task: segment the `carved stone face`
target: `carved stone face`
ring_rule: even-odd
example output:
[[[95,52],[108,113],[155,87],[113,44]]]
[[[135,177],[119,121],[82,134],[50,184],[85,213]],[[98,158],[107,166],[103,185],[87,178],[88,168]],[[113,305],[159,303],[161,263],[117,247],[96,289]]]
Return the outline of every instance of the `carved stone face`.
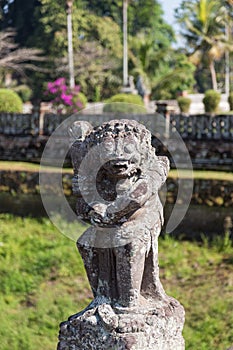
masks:
[[[120,133],[115,138],[109,135],[103,138],[102,142],[100,144],[100,157],[104,168],[109,174],[118,178],[126,178],[132,176],[139,171],[141,160],[140,145],[139,141],[137,137],[131,133],[126,134]]]

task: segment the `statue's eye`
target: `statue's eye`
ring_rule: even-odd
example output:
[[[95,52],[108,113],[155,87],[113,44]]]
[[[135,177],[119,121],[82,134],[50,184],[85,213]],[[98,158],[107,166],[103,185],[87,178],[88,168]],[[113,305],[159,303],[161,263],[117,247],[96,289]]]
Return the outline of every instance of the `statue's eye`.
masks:
[[[134,143],[129,143],[124,145],[124,149],[125,153],[133,153],[135,149],[135,147]]]
[[[105,150],[109,152],[113,152],[114,150],[114,142],[108,141],[110,142],[103,142],[103,146]]]

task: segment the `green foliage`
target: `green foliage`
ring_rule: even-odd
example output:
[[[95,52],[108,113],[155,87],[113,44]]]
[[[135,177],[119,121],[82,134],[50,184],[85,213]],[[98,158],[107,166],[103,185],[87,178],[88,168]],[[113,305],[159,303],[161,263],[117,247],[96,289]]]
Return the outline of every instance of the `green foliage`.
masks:
[[[25,85],[19,85],[14,88],[14,91],[19,95],[23,102],[28,102],[32,96],[32,91],[29,86]]]
[[[166,31],[169,32],[170,39],[174,39],[172,30],[170,26],[166,24],[163,18],[163,11],[160,3],[156,0],[139,0],[137,1],[130,1],[128,4],[128,31],[131,36],[135,36],[135,35],[143,30],[153,31],[157,33],[157,36],[154,36],[155,41],[160,42],[163,46],[163,42],[160,40],[162,35],[164,35],[164,40],[166,36]],[[100,17],[110,17],[122,28],[122,0],[111,1],[111,0],[100,1],[96,0],[86,1],[85,7]]]
[[[74,2],[72,11],[73,35],[73,41],[74,51],[77,52],[80,46],[84,42],[94,41],[99,43],[103,47],[111,51],[111,53],[117,57],[121,56],[121,48],[120,31],[119,27],[111,18],[107,17],[102,18],[79,7]],[[37,13],[38,22],[40,23],[40,30],[35,38],[38,43],[38,45],[55,58],[63,57],[67,57],[67,50],[68,46],[67,35],[67,23],[66,12],[58,2],[51,0],[41,0],[41,8],[39,13]],[[43,38],[47,38],[47,42],[43,42]]]
[[[7,89],[0,89],[0,112],[18,113],[22,113],[22,110],[23,106],[22,101],[17,93],[11,90]]]
[[[230,92],[229,96],[228,97],[228,102],[230,107],[230,111],[233,111],[233,92]]]
[[[87,98],[84,93],[80,92],[77,94],[77,97],[79,101],[80,101],[82,105],[82,109],[86,107],[87,102]]]
[[[144,9],[147,14],[147,25],[146,23],[133,32],[133,36],[129,38],[129,45],[130,49],[129,56],[129,65],[131,73],[138,81],[139,77],[143,82],[144,89],[146,95],[149,95],[159,80],[163,79],[169,72],[170,66],[172,65],[173,49],[171,49],[171,43],[175,41],[174,33],[171,27],[165,23],[162,17],[161,6],[156,2],[152,5],[150,0],[149,0],[147,9],[144,2]],[[135,21],[144,21],[144,18],[135,14]],[[133,7],[139,4],[135,2],[129,6],[129,13]],[[151,17],[148,17],[150,9],[151,11]],[[139,10],[141,15],[141,10]],[[154,14],[152,18],[152,13]]]
[[[232,248],[233,244],[232,236],[230,230],[227,230],[221,234],[215,235],[212,237],[210,237],[202,233],[201,236],[202,243],[206,248],[210,248],[219,253],[225,253],[227,254],[232,252]]]
[[[122,47],[120,26],[109,17],[100,17],[86,10],[76,2],[74,2],[72,14],[73,24],[74,67],[76,84],[80,85],[81,89],[91,102],[95,97],[96,86],[100,86],[100,92],[101,96],[108,96],[108,90],[115,91],[115,84],[118,89],[122,82],[118,77],[118,70],[121,64]],[[68,48],[67,33],[67,22],[66,13],[60,4],[52,0],[41,0],[40,11],[36,12],[37,21],[39,24],[38,29],[34,36],[31,38],[30,45],[34,42],[50,57],[51,61],[47,62],[47,67],[49,71],[50,80],[54,80],[58,77],[62,67],[63,76],[68,76],[68,65],[67,52]]]
[[[224,234],[215,236],[212,241],[211,244],[211,246],[217,250],[219,252],[225,252],[225,253],[233,251],[232,250],[233,242],[231,237],[231,233],[228,231],[227,230]]]
[[[221,97],[220,93],[219,93],[214,90],[210,90],[212,89],[205,91],[205,95],[203,99],[203,103],[205,108],[205,112],[208,113],[214,113],[217,111],[220,101]]]
[[[76,0],[73,4],[72,18],[75,71],[76,84],[81,85],[81,89],[88,97],[90,101],[95,98],[95,87],[99,86],[101,95],[109,97],[109,90],[115,92],[118,87],[122,84],[118,71],[121,64],[122,47],[121,40],[121,30],[117,23],[114,22],[112,18],[96,16],[96,10],[91,13],[87,10],[86,1]],[[20,46],[36,47],[42,50],[47,59],[41,66],[45,70],[40,72],[36,71],[30,74],[30,84],[34,93],[33,97],[33,101],[39,100],[43,98],[42,94],[44,81],[54,80],[60,76],[68,77],[68,59],[67,52],[68,48],[67,33],[67,25],[66,2],[61,3],[54,0],[34,0],[29,3],[24,0],[18,0],[13,2],[3,1],[2,8],[7,5],[7,10],[4,15],[4,19],[1,24],[3,29],[8,27],[9,23],[13,23],[17,32],[17,40]]]
[[[194,76],[195,67],[188,59],[184,54],[178,52],[174,52],[169,60],[167,60],[168,64],[166,69],[161,70],[161,74],[154,78],[152,92],[152,98],[157,100],[162,99],[174,99],[177,97],[177,93],[181,91],[187,90],[192,91],[195,83]]]
[[[100,102],[101,100],[101,87],[99,85],[95,86],[95,88],[93,102]]]
[[[122,84],[122,0],[110,1],[102,1],[74,0],[72,14],[73,22],[73,37],[76,83],[81,85],[81,89],[90,101],[98,101],[117,92]],[[171,48],[171,43],[176,41],[172,27],[167,24],[163,18],[162,6],[158,0],[128,1],[129,63],[129,71],[135,78],[142,77],[149,92],[152,92],[152,98],[175,98],[177,91],[193,89],[193,68],[187,68],[188,60],[182,62],[176,58],[180,55]],[[13,24],[17,34],[17,43],[22,47],[36,47],[43,50],[44,54],[48,59],[40,65],[46,70],[42,72],[34,72],[30,75],[34,99],[40,99],[44,81],[54,80],[62,75],[68,77],[66,5],[66,1],[61,2],[54,0],[19,0],[15,1],[3,0],[0,6],[1,22],[0,26],[3,31]],[[222,69],[223,65],[222,60],[226,49],[231,53],[233,49],[232,34],[226,41],[225,28],[232,27],[233,10],[230,0],[222,2],[215,0],[183,0],[176,12],[181,26],[182,34],[187,44],[183,51],[197,67],[195,76],[199,90],[204,91],[212,86],[217,90],[216,69],[218,81],[223,77]]]
[[[130,35],[134,36],[143,31],[149,33],[153,32],[154,41],[156,45],[160,46],[161,50],[165,45],[166,47],[170,40],[170,44],[174,40],[174,33],[171,26],[166,23],[163,18],[163,12],[162,7],[159,1],[155,0],[139,0],[130,2],[128,8],[128,23],[129,31]]]
[[[141,97],[138,95],[132,94],[120,93],[113,96],[109,99],[109,102],[120,102],[136,104],[137,105],[144,106],[144,103]]]
[[[114,0],[116,1],[109,0],[101,1],[97,0],[93,0],[91,1],[86,1],[85,6],[85,7],[93,13],[100,17],[109,17],[113,19],[120,27],[122,23],[122,0]]]
[[[188,113],[190,108],[191,103],[191,99],[187,97],[183,96],[181,96],[177,98],[177,101],[181,112],[186,113]]]
[[[200,80],[202,85],[204,81],[210,81],[210,85],[206,88],[212,88],[217,91],[218,87],[216,69],[219,68],[225,64],[220,60],[224,60],[224,54],[227,50],[233,52],[233,40],[231,34],[227,40],[225,33],[226,28],[230,28],[232,25],[232,6],[229,6],[226,1],[221,2],[217,0],[183,0],[176,12],[176,16],[181,28],[181,33],[186,43],[186,52],[189,56],[191,60],[198,68],[196,74],[198,85]],[[220,61],[219,67],[215,65]],[[203,70],[205,73],[205,79],[203,76]],[[229,11],[229,7],[231,7],[231,11]]]
[[[115,95],[110,98],[104,106],[103,110],[104,112],[119,113],[135,113],[137,114],[146,113],[146,108],[144,107],[144,103],[142,99],[139,95],[128,94],[124,93],[120,93]]]
[[[122,0],[113,1],[108,0],[104,1],[97,1],[75,0],[73,4],[72,16],[73,20],[73,40],[76,84],[81,85],[81,89],[90,101],[97,101],[108,97],[117,92],[122,83]],[[30,77],[35,98],[41,98],[43,81],[54,80],[60,76],[68,76],[67,44],[67,21],[65,8],[66,2],[61,3],[54,0],[34,0],[29,3],[25,0],[19,0],[11,2],[4,0],[2,8],[8,4],[8,11],[4,14],[3,28],[6,28],[8,23],[14,23],[18,33],[17,38],[21,46],[36,47],[41,48],[48,59],[42,67],[47,69],[47,73],[33,72]],[[129,42],[131,37],[136,37],[142,33],[147,37],[150,33],[152,49],[148,59],[150,67],[154,67],[152,74],[146,71],[147,77],[149,82],[154,78],[155,72],[160,72],[160,66],[166,65],[167,57],[161,54],[169,48],[174,40],[174,34],[172,29],[163,19],[162,7],[157,0],[141,0],[129,2],[128,7],[128,20]],[[140,74],[138,65],[130,60],[129,69],[136,77]],[[137,58],[137,50],[130,46],[133,55]]]

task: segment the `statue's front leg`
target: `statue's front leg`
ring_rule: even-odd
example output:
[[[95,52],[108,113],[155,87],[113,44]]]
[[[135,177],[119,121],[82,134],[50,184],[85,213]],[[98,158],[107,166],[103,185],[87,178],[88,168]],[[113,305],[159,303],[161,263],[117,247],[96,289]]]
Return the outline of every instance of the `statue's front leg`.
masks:
[[[98,282],[99,269],[98,258],[98,253],[95,248],[90,246],[86,246],[78,242],[77,241],[77,246],[80,254],[84,263],[85,268],[87,275],[93,294],[94,298],[95,297],[97,296]]]
[[[140,293],[145,262],[146,248],[144,243],[138,239],[137,239],[132,242],[128,243],[127,245],[115,248],[114,250],[116,258],[116,278],[117,282],[118,302],[121,306],[126,307],[132,307],[138,305],[141,297]]]
[[[111,248],[99,248],[81,244],[80,242],[77,242],[77,246],[83,260],[87,274],[90,285],[95,299],[99,302],[103,301],[110,303],[113,298],[116,299],[115,291],[112,286],[115,273],[115,269],[114,262],[115,261],[114,254]]]

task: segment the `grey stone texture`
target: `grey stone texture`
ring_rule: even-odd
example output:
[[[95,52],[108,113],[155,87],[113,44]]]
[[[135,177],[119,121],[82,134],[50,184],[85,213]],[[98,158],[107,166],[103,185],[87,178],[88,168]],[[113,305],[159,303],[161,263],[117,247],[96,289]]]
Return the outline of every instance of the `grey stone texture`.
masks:
[[[158,191],[166,179],[169,168],[168,158],[157,156],[151,144],[151,134],[144,126],[133,120],[114,120],[93,128],[86,122],[76,122],[69,133],[74,141],[71,148],[71,153],[74,170],[73,191],[77,196],[77,216],[91,225],[76,243],[83,260],[94,298],[90,305],[83,311],[71,317],[60,325],[58,350],[79,350],[92,349],[121,350],[125,349],[136,350],[151,349],[156,350],[184,350],[182,331],[184,320],[184,309],[175,299],[167,296],[159,279],[158,250],[158,238],[163,222],[163,212]]]

